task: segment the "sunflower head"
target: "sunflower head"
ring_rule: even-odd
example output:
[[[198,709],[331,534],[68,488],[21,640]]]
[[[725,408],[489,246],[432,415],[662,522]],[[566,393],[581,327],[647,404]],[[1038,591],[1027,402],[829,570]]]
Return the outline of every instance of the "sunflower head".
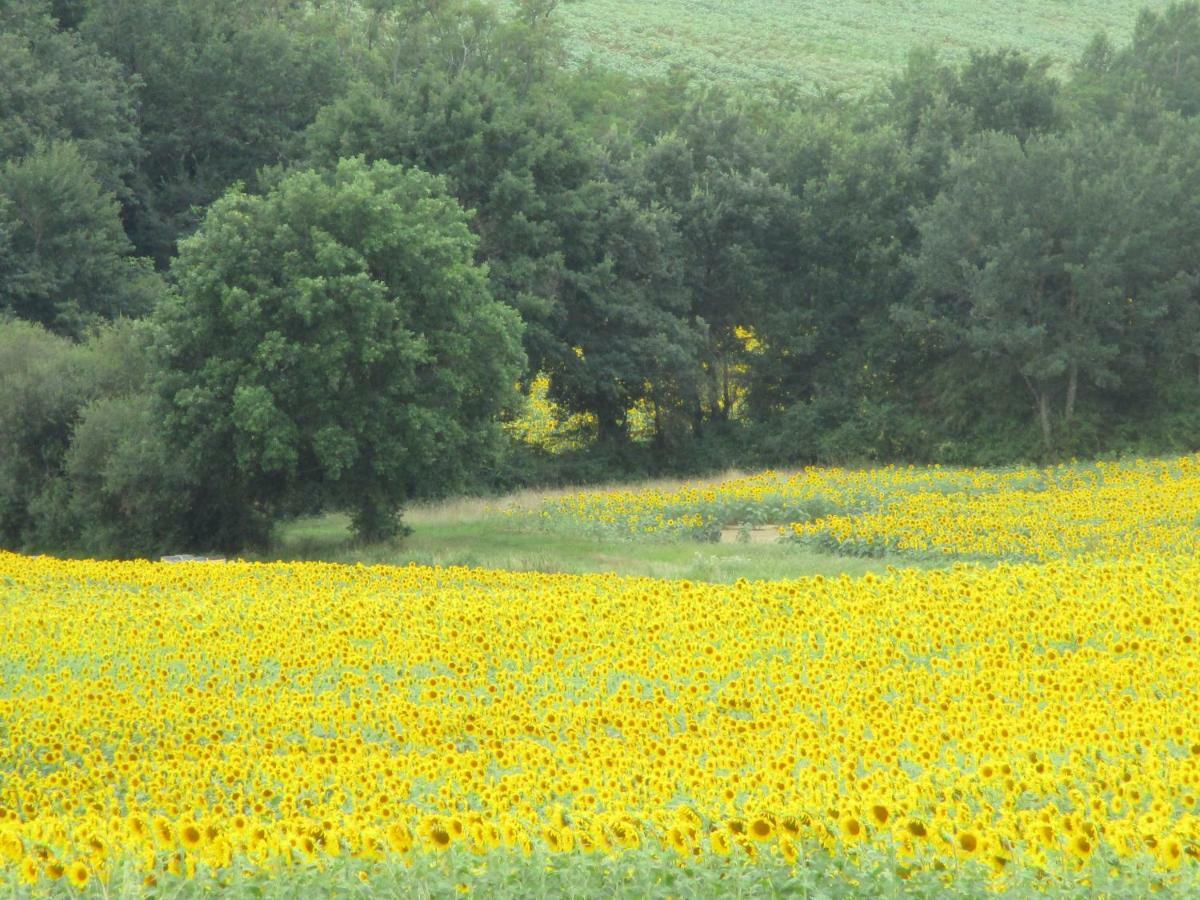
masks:
[[[90,879],[90,871],[87,865],[81,861],[76,861],[68,866],[66,872],[68,880],[75,888],[82,888],[87,885]]]

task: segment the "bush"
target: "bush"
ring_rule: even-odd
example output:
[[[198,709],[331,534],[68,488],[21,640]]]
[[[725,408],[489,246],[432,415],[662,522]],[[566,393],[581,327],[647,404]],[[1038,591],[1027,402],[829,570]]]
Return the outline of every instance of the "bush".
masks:
[[[54,504],[42,496],[52,491],[61,495],[61,486],[52,486],[61,473],[62,462],[80,409],[92,397],[93,389],[80,348],[67,339],[53,335],[37,324],[0,319],[0,546],[17,549],[28,547],[39,530],[34,509]]]
[[[161,407],[155,398],[146,394],[107,397],[91,402],[83,411],[65,458],[65,476],[70,488],[67,519],[75,528],[78,545],[92,555],[125,556],[178,550],[186,545],[185,527],[193,488],[187,472],[164,439]]]
[[[162,436],[162,415],[150,387],[156,369],[149,349],[151,332],[147,325],[123,320],[101,328],[80,345],[52,334],[36,323],[0,320],[0,547],[28,550],[78,551],[94,555],[148,553],[175,546],[187,513],[186,477]]]

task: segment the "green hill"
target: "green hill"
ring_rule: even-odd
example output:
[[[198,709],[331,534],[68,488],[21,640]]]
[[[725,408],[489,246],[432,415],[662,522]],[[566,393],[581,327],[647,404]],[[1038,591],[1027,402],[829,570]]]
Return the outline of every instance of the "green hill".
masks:
[[[944,49],[948,57],[964,56],[969,48],[1011,46],[1036,55],[1049,55],[1064,70],[1098,31],[1105,30],[1118,43],[1128,38],[1141,8],[1165,8],[1165,0],[847,0],[572,0],[560,7],[573,55],[631,74],[661,73],[680,63],[715,80],[798,80],[806,84],[856,88],[897,70],[913,46],[930,45]]]

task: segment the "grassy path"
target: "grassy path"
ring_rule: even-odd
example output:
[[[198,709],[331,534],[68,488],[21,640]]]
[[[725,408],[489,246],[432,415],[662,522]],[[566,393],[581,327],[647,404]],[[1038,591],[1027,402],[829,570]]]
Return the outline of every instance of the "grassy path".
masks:
[[[356,547],[351,538],[348,517],[335,514],[295,521],[281,528],[271,557],[292,560],[322,560],[401,565],[410,564],[481,567],[517,571],[572,573],[613,572],[628,575],[728,583],[740,579],[782,579],[816,575],[859,575],[886,570],[889,565],[914,565],[911,561],[854,558],[824,554],[790,544],[758,543],[711,543],[683,540],[615,540],[532,529],[479,503],[456,503],[438,507],[416,508],[404,518],[413,531],[406,539],[384,544]]]

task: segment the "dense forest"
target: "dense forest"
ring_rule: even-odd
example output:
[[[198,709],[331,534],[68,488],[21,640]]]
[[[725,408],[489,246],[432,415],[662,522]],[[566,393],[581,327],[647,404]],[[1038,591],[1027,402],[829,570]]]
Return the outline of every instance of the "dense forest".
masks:
[[[1141,13],[1125,45],[1098,34],[1067,74],[1013,49],[982,49],[955,63],[921,47],[886,81],[856,96],[786,83],[736,88],[673,69],[666,77],[634,77],[569,58],[555,0],[490,4],[453,0],[9,0],[0,1],[0,546],[109,554],[262,546],[281,517],[343,508],[366,540],[395,535],[404,502],[454,491],[732,466],[912,461],[991,464],[1200,447],[1200,2]],[[551,417],[552,439],[529,440],[531,407]]]

